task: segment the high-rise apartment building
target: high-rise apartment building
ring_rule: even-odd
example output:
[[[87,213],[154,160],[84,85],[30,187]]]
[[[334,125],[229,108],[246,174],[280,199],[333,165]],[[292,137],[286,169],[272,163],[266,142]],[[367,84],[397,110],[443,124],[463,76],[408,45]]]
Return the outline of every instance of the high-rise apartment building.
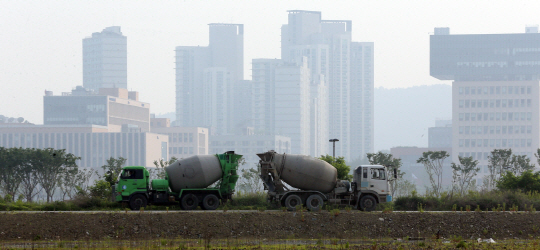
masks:
[[[502,34],[450,35],[448,28],[435,28],[435,34],[430,37],[431,76],[443,80],[453,80],[452,87],[452,135],[453,161],[458,163],[458,156],[472,156],[480,162],[481,170],[480,178],[487,174],[488,157],[493,149],[506,149],[511,148],[514,154],[532,156],[539,147],[540,137],[540,106],[539,102],[540,94],[540,33]]]
[[[118,26],[106,27],[102,32],[93,33],[92,36],[83,39],[83,87],[97,92],[101,88],[120,88],[127,89],[127,41],[126,36],[122,35],[121,28]]]
[[[177,125],[184,127],[209,127],[211,134],[225,134],[233,131],[233,124],[235,99],[234,90],[243,78],[243,24],[209,24],[210,38],[208,47],[193,46],[177,46],[176,51],[176,109]]]
[[[373,43],[352,43],[351,37],[352,27],[352,22],[348,20],[321,20],[321,12],[315,11],[291,10],[288,14],[288,23],[282,26],[281,52],[283,61],[298,61],[302,57],[307,57],[313,80],[319,75],[323,75],[325,83],[328,87],[328,124],[329,138],[336,138],[340,140],[336,145],[336,154],[348,158],[360,158],[373,149]],[[352,73],[353,69],[358,73],[353,77]],[[329,149],[331,144],[327,143]]]
[[[374,152],[374,74],[374,44],[371,42],[351,42],[351,85],[350,90],[351,114],[350,112],[351,153],[352,157],[362,158],[366,157],[366,153],[370,152]]]

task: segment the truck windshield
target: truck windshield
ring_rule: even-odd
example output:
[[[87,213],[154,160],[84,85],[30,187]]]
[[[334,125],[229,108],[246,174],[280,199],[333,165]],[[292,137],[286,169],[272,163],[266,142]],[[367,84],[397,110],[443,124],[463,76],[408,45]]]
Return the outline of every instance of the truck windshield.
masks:
[[[386,171],[383,169],[371,169],[371,173],[372,179],[385,180],[386,178]]]
[[[122,179],[142,179],[142,170],[136,169],[125,169],[122,173],[120,177]]]

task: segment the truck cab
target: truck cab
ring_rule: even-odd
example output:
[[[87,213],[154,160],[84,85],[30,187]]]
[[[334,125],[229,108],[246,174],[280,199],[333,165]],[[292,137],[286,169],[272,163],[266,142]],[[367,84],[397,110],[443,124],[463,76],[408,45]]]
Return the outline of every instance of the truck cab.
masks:
[[[113,186],[113,193],[114,201],[121,202],[130,202],[130,207],[135,206],[138,208],[146,206],[148,201],[149,174],[148,170],[144,167],[140,166],[129,166],[123,168],[119,175],[117,180],[117,184]]]
[[[390,186],[388,182],[387,170],[386,167],[379,165],[361,165],[355,169],[353,177],[353,187],[357,193],[357,204],[360,209],[365,210],[373,210],[377,203],[388,202],[392,201]]]

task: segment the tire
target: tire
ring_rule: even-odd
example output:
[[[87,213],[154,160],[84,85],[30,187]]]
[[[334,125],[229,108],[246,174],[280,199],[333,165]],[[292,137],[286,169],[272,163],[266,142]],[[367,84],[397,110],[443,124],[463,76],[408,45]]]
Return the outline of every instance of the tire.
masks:
[[[144,207],[143,208],[147,206],[147,199],[144,195],[140,194],[135,194],[137,195],[132,196],[129,201],[129,206],[131,210],[140,210],[141,207]]]
[[[321,210],[324,204],[323,198],[319,195],[313,194],[308,197],[306,201],[306,207],[311,211],[317,211]]]
[[[185,194],[181,199],[181,208],[184,210],[193,210],[197,208],[199,204],[199,201],[196,195],[192,194]]]
[[[360,199],[360,203],[358,206],[360,210],[367,211],[371,211],[375,210],[377,203],[374,197],[370,195],[365,195]]]
[[[220,204],[219,199],[216,195],[212,194],[207,194],[203,199],[202,204],[202,208],[205,210],[216,210]]]
[[[292,195],[287,196],[287,197],[285,200],[285,205],[289,211],[294,211],[296,210],[296,206],[301,205],[302,205],[302,201],[300,197],[297,195],[292,194]]]

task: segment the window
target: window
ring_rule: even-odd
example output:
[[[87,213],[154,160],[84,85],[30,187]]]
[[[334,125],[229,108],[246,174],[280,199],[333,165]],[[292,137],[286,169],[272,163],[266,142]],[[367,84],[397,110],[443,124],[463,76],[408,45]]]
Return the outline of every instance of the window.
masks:
[[[505,121],[507,120],[507,114],[508,113],[504,112],[502,114],[502,120]]]
[[[525,107],[525,99],[521,99],[521,107]]]
[[[513,108],[513,100],[512,99],[508,99],[508,106],[509,108]]]
[[[470,100],[468,99],[466,100],[465,101],[465,108],[469,108],[470,104]]]
[[[496,101],[496,106],[498,109],[501,105],[501,101],[502,100],[498,99]]]
[[[513,88],[514,87],[510,86],[508,88],[508,94],[513,94]]]
[[[507,128],[507,126],[502,126],[502,134],[506,134]]]
[[[484,115],[483,120],[486,121],[488,120],[488,113],[484,113]]]
[[[469,93],[470,87],[465,87],[465,94],[468,95]]]
[[[490,133],[489,131],[490,134],[494,134],[495,128],[494,126],[490,126],[489,129]]]
[[[465,139],[465,147],[469,147],[470,141],[470,139]]]
[[[488,99],[484,99],[486,100],[483,100],[483,107],[486,108],[488,107]]]
[[[506,147],[507,145],[507,139],[502,139],[502,147]]]
[[[464,141],[463,139],[459,139],[459,147],[463,147]]]
[[[532,126],[527,126],[527,134],[531,134],[532,130]]]
[[[463,134],[463,126],[459,126],[459,134]]]
[[[363,167],[363,178],[365,179],[369,178],[368,177],[367,167]]]
[[[497,86],[496,89],[496,94],[500,94],[501,88],[500,90],[500,86]]]
[[[490,121],[493,121],[495,116],[496,115],[492,112],[488,114],[490,115]]]
[[[464,118],[464,114],[463,113],[459,113],[459,121],[463,121]]]
[[[503,108],[507,107],[507,99],[502,99],[502,106]]]
[[[531,107],[531,99],[527,99],[527,107]]]
[[[506,94],[507,87],[506,86],[502,86],[501,90],[502,92],[502,94]]]
[[[488,87],[483,87],[483,94],[488,94]]]
[[[480,100],[477,100],[477,105],[480,109],[482,106],[482,100],[478,99]]]
[[[477,145],[478,147],[482,147],[482,140],[480,139],[477,140]]]
[[[459,93],[460,95],[464,93],[464,88],[463,87],[459,87]]]
[[[495,90],[494,86],[491,86],[490,89],[490,93],[491,95],[494,94]]]
[[[531,94],[532,90],[531,92],[531,86],[527,86],[527,94]]]
[[[527,112],[527,120],[530,121],[531,121],[532,117],[532,112]]]
[[[469,121],[470,115],[470,113],[465,113],[465,121]]]
[[[120,178],[123,179],[143,179],[143,173],[142,169],[127,169],[126,171],[125,169],[123,173],[122,173]]]
[[[383,180],[387,179],[385,177],[385,170],[383,169],[371,169],[371,173],[372,179]]]
[[[469,134],[470,130],[470,126],[465,126],[465,134]]]
[[[513,126],[508,126],[508,134],[513,134]]]
[[[490,108],[494,108],[495,106],[495,100],[491,99],[489,101],[489,106]]]
[[[471,108],[475,108],[476,106],[476,100],[472,100],[470,104],[471,104]]]
[[[459,108],[463,108],[464,106],[464,100],[459,100]]]

